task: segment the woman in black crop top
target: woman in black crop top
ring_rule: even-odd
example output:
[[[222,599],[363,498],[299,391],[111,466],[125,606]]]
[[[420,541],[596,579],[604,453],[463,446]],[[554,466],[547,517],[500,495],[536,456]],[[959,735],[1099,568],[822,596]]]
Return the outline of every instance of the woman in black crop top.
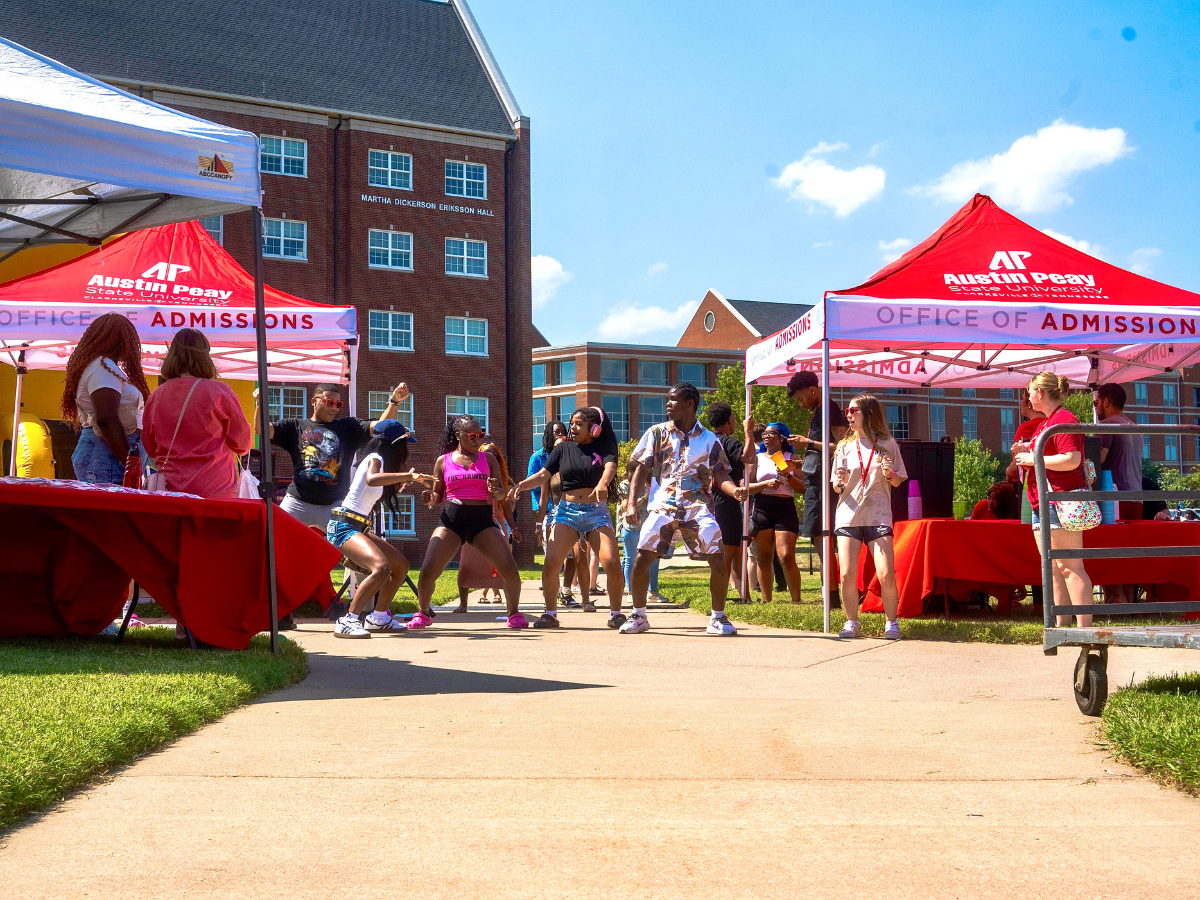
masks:
[[[514,501],[522,491],[546,485],[555,473],[561,480],[562,499],[553,512],[554,519],[543,568],[542,584],[547,612],[533,625],[544,628],[558,627],[557,602],[559,587],[559,570],[574,544],[582,537],[598,556],[606,574],[610,608],[610,625],[618,628],[623,620],[620,614],[624,583],[616,537],[607,503],[608,490],[616,474],[618,447],[611,423],[599,408],[587,407],[578,410],[570,417],[569,440],[560,442],[553,450],[541,469],[514,487],[511,497]],[[582,565],[578,571],[585,611],[596,611],[589,599],[588,571]]]

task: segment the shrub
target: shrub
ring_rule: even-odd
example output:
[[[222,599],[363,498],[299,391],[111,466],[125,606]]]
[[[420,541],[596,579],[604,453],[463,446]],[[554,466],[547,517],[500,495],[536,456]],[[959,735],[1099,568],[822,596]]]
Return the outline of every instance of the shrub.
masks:
[[[953,500],[973,504],[984,497],[995,481],[997,468],[999,461],[996,456],[986,450],[979,439],[970,440],[960,437],[955,442]]]

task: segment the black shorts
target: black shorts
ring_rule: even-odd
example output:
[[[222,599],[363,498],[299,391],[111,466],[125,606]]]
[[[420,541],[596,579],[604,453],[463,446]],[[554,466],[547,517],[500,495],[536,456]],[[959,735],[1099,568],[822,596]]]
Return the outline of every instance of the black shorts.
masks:
[[[722,544],[726,546],[740,547],[742,538],[743,520],[742,505],[733,500],[723,501],[718,498],[714,504],[714,515],[720,528],[722,536]]]
[[[846,537],[859,541],[864,544],[869,544],[884,537],[889,537],[893,535],[893,527],[889,525],[878,525],[874,526],[849,526],[838,528],[834,531],[835,536]]]
[[[793,497],[759,494],[754,499],[751,521],[751,537],[764,530],[772,530],[798,533],[800,525]]]
[[[440,517],[440,525],[451,531],[464,543],[474,544],[478,535],[490,528],[498,528],[492,516],[492,505],[469,505],[447,502]]]

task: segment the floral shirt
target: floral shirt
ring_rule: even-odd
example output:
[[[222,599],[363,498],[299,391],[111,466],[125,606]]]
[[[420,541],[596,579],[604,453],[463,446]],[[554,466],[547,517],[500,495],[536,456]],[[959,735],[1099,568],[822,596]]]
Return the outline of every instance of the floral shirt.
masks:
[[[650,512],[694,512],[703,507],[713,508],[715,475],[729,472],[730,466],[725,450],[715,434],[702,426],[697,419],[692,429],[685,434],[671,422],[656,424],[645,432],[632,454],[633,460],[650,468],[652,476],[658,478],[658,487],[649,501]]]

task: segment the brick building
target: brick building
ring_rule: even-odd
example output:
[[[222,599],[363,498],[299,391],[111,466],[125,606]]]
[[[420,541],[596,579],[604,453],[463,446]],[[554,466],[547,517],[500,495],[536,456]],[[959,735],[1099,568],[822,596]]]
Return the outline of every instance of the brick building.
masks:
[[[464,0],[392,0],[384,4],[347,0],[334,4],[296,0],[285,7],[252,0],[232,6],[210,0],[139,5],[113,0],[11,0],[0,8],[0,34],[96,77],[167,106],[260,135],[266,282],[305,299],[357,306],[360,335],[356,403],[359,416],[378,414],[395,384],[405,380],[414,392],[400,417],[420,434],[413,464],[428,471],[436,454],[437,437],[451,413],[475,413],[510,455],[524,456],[531,427],[529,362],[536,339],[531,317],[530,222],[530,122],[523,116]],[[403,515],[385,522],[389,535],[417,561],[437,517],[408,499]],[[254,269],[252,219],[248,213],[203,223],[248,270]],[[274,417],[308,412],[311,384],[272,384],[269,396]],[[278,456],[280,477],[290,478],[290,464]]]

